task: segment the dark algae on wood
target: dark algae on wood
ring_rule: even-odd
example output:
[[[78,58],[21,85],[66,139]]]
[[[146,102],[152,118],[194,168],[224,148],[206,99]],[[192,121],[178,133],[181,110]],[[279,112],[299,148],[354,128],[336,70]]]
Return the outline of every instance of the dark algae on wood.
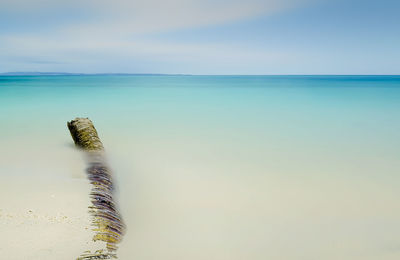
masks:
[[[92,224],[94,233],[93,241],[102,241],[106,242],[106,248],[92,253],[88,251],[82,254],[77,260],[102,259],[108,259],[117,258],[116,253],[117,245],[121,240],[126,229],[113,197],[114,189],[111,171],[107,165],[105,159],[103,145],[91,120],[87,118],[77,118],[67,123],[69,129],[72,137],[76,145],[85,151],[88,166],[86,172],[92,186],[90,195],[92,204],[88,209],[92,217]]]

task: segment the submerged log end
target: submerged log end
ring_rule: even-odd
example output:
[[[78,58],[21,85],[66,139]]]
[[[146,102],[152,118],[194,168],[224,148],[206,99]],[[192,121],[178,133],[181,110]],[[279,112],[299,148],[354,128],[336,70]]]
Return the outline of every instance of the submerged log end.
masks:
[[[87,118],[76,118],[67,123],[69,130],[74,141],[77,146],[85,150],[92,151],[98,151],[105,150],[99,138],[96,130],[91,120]]]

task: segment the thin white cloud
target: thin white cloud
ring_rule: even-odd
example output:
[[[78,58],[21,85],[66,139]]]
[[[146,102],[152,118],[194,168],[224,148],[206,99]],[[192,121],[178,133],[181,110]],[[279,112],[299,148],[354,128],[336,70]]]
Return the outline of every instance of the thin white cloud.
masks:
[[[249,0],[245,1],[233,0],[111,0],[61,0],[57,1],[51,0],[2,0],[0,3],[0,12],[6,12],[17,16],[26,14],[37,15],[37,19],[42,19],[44,13],[70,13],[79,12],[84,13],[92,18],[84,23],[73,26],[68,30],[79,32],[103,32],[125,33],[157,31],[211,25],[225,23],[256,16],[275,12],[284,9],[292,7],[310,0]],[[52,17],[52,21],[43,21],[57,24],[57,20]]]
[[[249,63],[262,59],[270,60],[283,55],[264,51],[256,51],[232,45],[221,45],[217,43],[195,44],[170,43],[140,40],[140,35],[188,28],[217,25],[246,19],[257,16],[271,14],[295,6],[310,0],[250,0],[244,1],[232,0],[106,0],[0,0],[0,12],[6,12],[22,19],[24,15],[37,16],[38,25],[52,23],[51,29],[38,31],[33,28],[31,32],[9,33],[0,35],[0,57],[3,61],[3,66],[7,66],[7,61],[15,65],[25,60],[38,60],[53,61],[61,66],[66,66],[70,64],[88,64],[94,60],[98,63],[106,63],[110,58],[117,61],[118,57],[125,62],[128,58],[134,63],[136,58],[155,61],[167,57],[172,62],[194,63],[199,62],[232,61],[236,62]],[[87,15],[86,19],[79,21],[73,20],[60,23],[51,16],[47,18],[43,14],[55,12],[62,14],[77,11]],[[49,68],[48,64],[43,63],[43,68]]]
[[[95,39],[88,39],[72,42],[59,39],[45,39],[33,36],[28,38],[24,37],[10,37],[0,39],[7,48],[12,46],[13,51],[8,53],[7,59],[15,65],[19,63],[29,63],[36,68],[30,70],[49,71],[70,71],[69,67],[73,66],[73,72],[140,72],[209,74],[218,73],[213,69],[218,67],[219,73],[249,73],[250,64],[266,65],[273,64],[278,65],[296,59],[296,55],[276,50],[272,51],[258,50],[231,45],[211,43],[203,44],[192,44],[172,43],[138,40],[133,42],[117,40],[112,40],[99,42]],[[152,66],[141,67],[142,62],[151,63]],[[31,62],[44,60],[50,62]]]

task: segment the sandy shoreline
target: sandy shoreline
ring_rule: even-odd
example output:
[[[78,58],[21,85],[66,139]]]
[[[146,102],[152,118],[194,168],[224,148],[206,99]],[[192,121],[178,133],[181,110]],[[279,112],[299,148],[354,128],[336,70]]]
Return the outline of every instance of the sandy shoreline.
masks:
[[[31,160],[27,159],[30,151],[17,151],[21,153],[20,160],[12,164],[8,163],[8,169],[1,169],[2,181],[0,185],[1,194],[0,201],[0,255],[6,259],[12,260],[33,259],[75,259],[88,250],[93,252],[98,249],[104,248],[103,242],[92,242],[93,233],[91,225],[91,218],[88,212],[90,184],[85,175],[85,166],[83,160],[79,158],[81,154],[74,149],[66,147],[55,154],[46,154],[41,151],[42,155],[48,155],[51,163],[41,164],[40,157],[36,157]],[[4,161],[8,155],[2,155]]]

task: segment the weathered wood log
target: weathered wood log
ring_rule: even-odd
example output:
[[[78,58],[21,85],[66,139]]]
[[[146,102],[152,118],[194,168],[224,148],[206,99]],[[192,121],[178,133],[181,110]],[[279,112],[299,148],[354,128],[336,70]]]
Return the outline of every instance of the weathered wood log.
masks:
[[[76,118],[76,119],[66,123],[70,131],[72,137],[76,145],[80,147],[85,150],[92,151],[100,151],[104,150],[103,145],[93,124],[91,120],[87,118]]]
[[[117,248],[116,244],[120,242],[124,233],[125,226],[117,209],[116,204],[113,198],[113,183],[111,173],[104,159],[104,147],[92,122],[87,118],[77,118],[67,123],[69,129],[72,137],[76,145],[86,151],[88,168],[86,170],[88,177],[92,186],[90,196],[92,200],[92,206],[89,207],[89,211],[93,217],[92,224],[95,228],[94,231],[96,232],[93,238],[94,241],[100,240],[106,242],[106,248],[108,252],[103,251],[99,251],[95,253],[85,253],[78,258],[79,260],[90,259],[108,259],[116,257],[115,252]]]

